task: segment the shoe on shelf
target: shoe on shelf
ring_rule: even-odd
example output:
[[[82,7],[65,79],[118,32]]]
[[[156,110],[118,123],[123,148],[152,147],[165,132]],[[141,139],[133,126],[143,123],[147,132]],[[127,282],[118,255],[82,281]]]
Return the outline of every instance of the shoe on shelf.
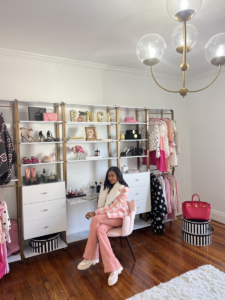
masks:
[[[31,160],[26,157],[23,157],[23,164],[31,164],[33,162]]]
[[[39,131],[39,136],[41,141],[42,140],[45,142],[52,142],[52,139],[48,138],[47,138],[43,135],[42,131]]]
[[[46,155],[42,157],[41,162],[44,163],[49,163],[55,161],[56,153],[53,153],[48,156]]]
[[[24,127],[20,128],[21,131],[22,143],[24,138],[29,142],[31,142],[31,140],[27,137],[25,135],[24,131],[26,128],[27,127]]]
[[[53,140],[54,141],[60,141],[58,139],[53,137],[51,131],[48,131],[47,133],[47,137]]]
[[[120,267],[118,270],[111,272],[109,277],[108,280],[108,285],[111,286],[115,284],[116,284],[116,283],[118,280],[118,275],[121,274],[121,273],[123,269],[123,267]]]
[[[31,131],[35,131],[31,128],[28,128],[28,132],[27,135],[30,140],[32,139],[35,141],[33,142],[38,142],[35,138],[31,136]]]
[[[36,159],[33,155],[31,158],[32,163],[34,164],[39,163],[39,161],[37,157]]]
[[[95,265],[95,264],[99,263],[99,259],[95,260],[88,260],[84,259],[77,267],[79,270],[83,270],[88,269],[91,265]]]

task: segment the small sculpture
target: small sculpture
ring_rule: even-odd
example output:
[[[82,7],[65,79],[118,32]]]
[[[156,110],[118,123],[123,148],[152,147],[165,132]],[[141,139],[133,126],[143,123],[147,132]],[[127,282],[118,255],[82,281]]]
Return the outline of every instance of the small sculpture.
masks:
[[[113,118],[114,113],[109,113],[108,111],[107,116],[107,122],[113,122],[112,116]]]
[[[90,122],[94,122],[94,116],[93,112],[90,112],[89,115],[89,120]]]
[[[100,116],[104,116],[104,113],[100,111],[100,112],[97,113],[97,122],[103,122],[104,118],[100,118]]]
[[[77,112],[75,110],[71,110],[70,113],[70,120],[73,122],[75,122],[75,117],[77,116]]]
[[[86,111],[86,122],[89,122],[90,120],[90,115],[88,111]]]

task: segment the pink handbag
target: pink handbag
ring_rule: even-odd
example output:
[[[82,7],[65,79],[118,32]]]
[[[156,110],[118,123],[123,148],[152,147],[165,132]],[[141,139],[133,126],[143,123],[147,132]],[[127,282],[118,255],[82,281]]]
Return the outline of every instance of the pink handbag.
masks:
[[[57,113],[53,113],[55,112],[51,109],[47,109],[45,113],[43,113],[43,121],[56,121],[58,120],[57,115]],[[53,112],[51,113],[46,112],[49,111],[48,110]]]
[[[198,194],[194,194],[192,197],[192,201],[186,201],[182,203],[182,209],[184,217],[187,220],[195,219],[196,220],[204,220],[208,221],[210,216],[211,206],[209,203],[205,202],[201,202]],[[193,201],[194,196],[197,196],[199,199],[199,201]]]

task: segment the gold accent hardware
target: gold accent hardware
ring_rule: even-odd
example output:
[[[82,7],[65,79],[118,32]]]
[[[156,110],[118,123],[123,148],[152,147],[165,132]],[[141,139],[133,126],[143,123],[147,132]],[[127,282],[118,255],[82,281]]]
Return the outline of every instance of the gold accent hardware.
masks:
[[[205,207],[207,206],[202,206]]]
[[[187,205],[187,207],[190,207],[192,205]]]
[[[48,228],[50,226],[45,226],[44,229]]]
[[[187,10],[183,10],[177,13],[174,17],[175,20],[179,22],[185,22],[191,20],[195,15],[195,11],[191,9],[185,9]]]
[[[195,205],[195,207],[198,207],[198,205]]]
[[[47,194],[47,192],[43,192],[45,193],[41,193],[43,194]]]
[[[176,50],[178,53],[183,54],[183,46],[180,46],[176,48]],[[190,46],[187,46],[187,53],[189,53],[192,49]]]
[[[46,210],[42,210],[44,211],[48,211],[48,209],[44,209]]]

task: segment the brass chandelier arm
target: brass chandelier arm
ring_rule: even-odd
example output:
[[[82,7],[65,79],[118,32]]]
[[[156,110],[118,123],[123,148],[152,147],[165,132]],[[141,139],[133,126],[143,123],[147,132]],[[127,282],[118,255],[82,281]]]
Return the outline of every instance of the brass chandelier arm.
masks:
[[[153,73],[153,66],[151,66],[151,73],[154,80],[157,85],[162,89],[168,92],[175,93],[179,93],[179,91],[173,91],[166,89],[159,84],[156,80]]]
[[[219,69],[217,74],[214,80],[207,86],[203,88],[198,90],[190,91],[188,89],[188,93],[197,92],[201,91],[207,88],[213,84],[215,82],[219,75],[221,70],[221,65],[219,65]]]

